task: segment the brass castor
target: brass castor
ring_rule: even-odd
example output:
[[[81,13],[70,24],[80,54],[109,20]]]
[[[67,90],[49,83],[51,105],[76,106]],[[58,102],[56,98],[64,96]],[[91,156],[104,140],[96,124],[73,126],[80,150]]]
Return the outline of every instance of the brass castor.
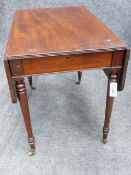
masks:
[[[108,141],[108,139],[106,138],[104,139],[103,137],[103,142],[105,145]]]
[[[31,85],[30,84],[30,88],[33,90],[37,89],[35,88],[37,87],[35,87]]]
[[[31,149],[28,153],[28,156],[33,156],[35,153],[35,149]]]
[[[80,83],[79,79],[78,81],[77,79],[75,83],[79,85]]]

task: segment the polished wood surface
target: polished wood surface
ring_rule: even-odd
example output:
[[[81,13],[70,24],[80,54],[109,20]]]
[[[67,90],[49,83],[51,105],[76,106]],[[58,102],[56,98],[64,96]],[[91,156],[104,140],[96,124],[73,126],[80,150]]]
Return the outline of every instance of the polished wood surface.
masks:
[[[106,105],[105,114],[105,118],[103,130],[103,142],[106,143],[107,143],[108,139],[107,139],[109,131],[109,127],[111,115],[114,101],[114,97],[110,97],[109,95],[110,89],[110,83],[113,82],[117,83],[118,77],[118,70],[113,70],[109,76],[107,88],[107,92]]]
[[[20,101],[20,104],[24,119],[27,132],[28,136],[28,140],[31,148],[31,152],[34,153],[35,147],[35,143],[34,136],[33,136],[31,123],[30,116],[29,108],[28,104],[27,93],[24,81],[24,79],[20,79],[16,80],[16,89],[19,101]]]
[[[109,130],[109,126],[113,104],[114,98],[109,96],[109,86],[112,81],[118,83],[118,91],[123,90],[126,77],[126,73],[130,51],[125,43],[120,39],[99,20],[87,10],[83,7],[79,6],[80,7],[64,7],[51,9],[47,8],[33,9],[25,9],[17,10],[14,17],[5,54],[4,63],[8,81],[12,100],[12,102],[16,102],[16,93],[19,100],[25,123],[29,142],[31,149],[29,155],[33,155],[35,152],[35,141],[32,130],[28,101],[26,89],[24,81],[25,77],[27,77],[31,88],[33,89],[32,80],[32,76],[42,74],[58,72],[74,71],[78,71],[78,84],[80,83],[82,75],[82,70],[93,69],[102,69],[108,78],[108,85],[104,125],[103,130],[103,142],[106,143]]]
[[[29,9],[17,10],[15,14],[8,42],[5,59],[11,59],[26,58],[50,56],[63,55],[83,53],[95,52],[100,52],[110,50],[127,48],[127,45],[122,41],[110,30],[99,20],[85,8],[80,6],[78,7],[68,7],[49,9],[51,8],[39,9]]]
[[[70,70],[70,71],[74,70],[89,69],[93,68],[97,68],[102,67],[100,68],[110,67],[112,62],[112,56],[111,52],[107,53],[103,53],[91,54],[86,55],[88,54],[66,56],[48,57],[43,58],[39,58],[35,59],[35,58],[30,59],[26,59],[22,60],[23,70],[25,75],[30,75],[34,73],[34,74],[45,73],[57,72],[62,71],[66,71]],[[117,65],[118,67],[120,66],[121,68],[121,63]],[[106,60],[105,58],[106,56]]]
[[[8,60],[4,60],[4,64],[7,77],[9,86],[10,93],[12,102],[15,103],[17,102],[16,91],[15,90],[14,83],[11,73],[10,66]]]

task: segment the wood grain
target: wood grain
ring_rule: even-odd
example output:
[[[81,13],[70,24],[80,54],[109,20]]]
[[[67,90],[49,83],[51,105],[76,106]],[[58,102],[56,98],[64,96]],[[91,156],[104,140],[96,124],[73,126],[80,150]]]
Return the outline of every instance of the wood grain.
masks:
[[[29,109],[28,100],[27,93],[24,81],[24,79],[20,79],[16,80],[16,88],[17,94],[20,104],[23,115],[24,120],[28,136],[28,141],[30,145],[31,149],[35,150],[35,140],[33,135],[31,121],[30,117],[30,113]]]
[[[111,74],[109,76],[107,87],[107,95],[106,102],[105,117],[103,131],[103,142],[106,143],[107,143],[108,140],[107,139],[109,131],[110,120],[111,118],[112,108],[113,110],[114,97],[112,97],[109,95],[110,89],[110,83],[113,82],[117,83],[118,77],[118,70],[116,69],[117,70],[113,70]]]
[[[111,67],[112,59],[112,53],[110,52],[108,53],[107,53],[88,54],[76,55],[66,56],[48,57],[43,58],[39,58],[35,59],[36,58],[28,59],[23,59],[22,61],[24,73],[26,75],[37,74],[44,73],[59,72],[66,71],[79,70],[95,68]]]
[[[80,6],[78,7],[64,7],[51,9],[49,8],[29,9],[25,9],[17,10],[14,16],[13,22],[9,38],[6,52],[5,59],[11,59],[39,57],[53,56],[85,53],[100,52],[105,52],[105,50],[111,51],[116,50],[122,50],[123,48],[127,48],[127,45],[122,41],[109,29],[99,20],[85,8]]]

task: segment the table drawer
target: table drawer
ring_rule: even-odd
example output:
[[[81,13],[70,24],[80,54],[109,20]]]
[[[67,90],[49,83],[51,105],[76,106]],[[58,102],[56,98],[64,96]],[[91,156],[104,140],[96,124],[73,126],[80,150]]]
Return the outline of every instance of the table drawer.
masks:
[[[78,70],[94,68],[99,68],[110,67],[112,63],[112,53],[110,52],[106,52],[108,53],[100,53],[86,54],[66,56],[55,56],[51,57],[35,58],[28,59],[22,60],[22,63],[25,76],[26,75],[36,74],[43,73],[58,72],[63,71],[74,70]]]

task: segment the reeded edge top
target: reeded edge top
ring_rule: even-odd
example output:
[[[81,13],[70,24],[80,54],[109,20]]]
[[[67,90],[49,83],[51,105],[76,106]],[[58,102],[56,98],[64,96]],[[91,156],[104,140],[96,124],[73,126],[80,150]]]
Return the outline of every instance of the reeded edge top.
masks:
[[[111,51],[127,50],[129,49],[128,46],[125,45],[124,47],[107,48],[105,48],[92,49],[82,50],[78,50],[70,51],[56,52],[40,53],[25,54],[19,55],[5,55],[5,58],[3,59],[8,60],[15,59],[30,58],[37,58],[44,57],[59,56],[70,55],[75,54],[73,55],[77,54],[92,53],[108,52]]]

